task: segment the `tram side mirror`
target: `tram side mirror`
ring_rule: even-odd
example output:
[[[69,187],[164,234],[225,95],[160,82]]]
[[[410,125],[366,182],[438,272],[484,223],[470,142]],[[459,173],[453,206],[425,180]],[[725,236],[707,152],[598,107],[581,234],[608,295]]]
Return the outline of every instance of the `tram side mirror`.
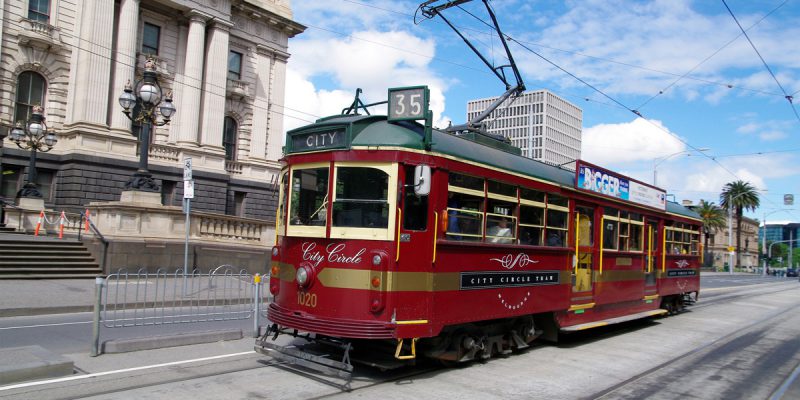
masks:
[[[429,195],[431,187],[431,170],[430,166],[424,165],[419,165],[415,167],[414,174],[414,193],[419,196],[425,196]]]

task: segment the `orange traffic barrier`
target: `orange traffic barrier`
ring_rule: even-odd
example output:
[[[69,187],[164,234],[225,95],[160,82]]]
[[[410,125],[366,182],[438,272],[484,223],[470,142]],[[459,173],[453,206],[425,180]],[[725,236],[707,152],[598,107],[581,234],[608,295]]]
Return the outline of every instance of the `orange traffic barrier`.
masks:
[[[87,208],[85,212],[85,232],[89,232],[90,219],[90,212],[88,208]]]
[[[44,210],[42,210],[39,215],[35,229],[35,236],[38,236],[44,215]]]
[[[66,217],[64,211],[62,211],[60,216],[59,225],[59,239],[63,239],[64,223]]]

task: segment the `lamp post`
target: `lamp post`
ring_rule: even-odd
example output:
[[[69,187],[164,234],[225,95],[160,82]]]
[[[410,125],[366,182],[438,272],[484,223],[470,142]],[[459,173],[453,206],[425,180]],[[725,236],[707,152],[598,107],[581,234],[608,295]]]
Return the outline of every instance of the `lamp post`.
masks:
[[[762,253],[766,246],[766,231],[767,227],[766,226],[767,222],[766,221],[766,217],[772,214],[783,211],[791,211],[795,209],[779,209],[773,211],[769,213],[764,213],[762,221],[763,226],[762,233]],[[766,276],[767,262],[767,257],[763,257],[762,264],[762,276]]]
[[[18,191],[17,198],[34,198],[41,199],[42,195],[37,186],[36,181],[37,174],[35,165],[37,152],[49,152],[57,142],[57,138],[53,132],[48,130],[43,118],[43,108],[38,105],[34,105],[32,111],[32,115],[28,121],[18,121],[9,134],[10,139],[20,148],[26,150],[30,150],[29,166],[28,171],[27,180],[23,188]]]
[[[130,120],[141,124],[139,165],[137,170],[126,184],[126,189],[150,192],[160,192],[159,187],[148,170],[148,162],[150,138],[152,126],[162,126],[168,124],[176,109],[172,102],[172,93],[168,92],[162,101],[162,90],[158,81],[158,73],[153,59],[148,58],[144,67],[143,77],[132,87],[129,80],[118,102],[123,107],[123,112]],[[159,112],[162,118],[161,122],[157,121]]]
[[[654,159],[653,172],[653,185],[657,187],[657,169],[658,165],[662,163],[675,156],[685,153],[690,156],[692,151],[703,152],[710,150],[710,148],[701,148],[694,150],[684,150],[674,153],[668,155],[664,157],[656,158]]]

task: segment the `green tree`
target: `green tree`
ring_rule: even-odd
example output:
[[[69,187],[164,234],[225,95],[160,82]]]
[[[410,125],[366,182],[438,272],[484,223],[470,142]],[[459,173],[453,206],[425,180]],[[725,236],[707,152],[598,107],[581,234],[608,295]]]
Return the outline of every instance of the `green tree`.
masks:
[[[744,210],[754,211],[760,205],[760,201],[757,189],[748,182],[739,180],[725,184],[720,195],[720,204],[726,211],[732,208],[736,216],[736,263],[735,267],[739,267],[741,263],[741,254],[740,250],[741,242],[741,228],[743,213]]]
[[[723,210],[712,202],[708,202],[704,200],[700,200],[700,204],[693,209],[702,217],[704,233],[704,252],[708,252],[709,246],[710,235],[712,232],[716,232],[724,228],[726,224],[725,215]],[[710,257],[706,257],[706,262],[713,262]]]

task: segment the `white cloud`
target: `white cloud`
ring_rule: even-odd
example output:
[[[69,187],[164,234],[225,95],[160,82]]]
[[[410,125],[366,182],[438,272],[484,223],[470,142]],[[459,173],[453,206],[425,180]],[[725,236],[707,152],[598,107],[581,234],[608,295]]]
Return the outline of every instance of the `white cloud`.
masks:
[[[291,49],[293,56],[290,60],[287,81],[287,107],[318,116],[337,114],[352,103],[357,87],[363,90],[360,99],[366,104],[386,100],[388,88],[424,84],[431,88],[430,109],[434,112],[434,126],[446,126],[449,118],[443,115],[445,104],[444,93],[448,86],[447,80],[437,75],[428,65],[434,56],[436,45],[434,39],[422,39],[408,32],[398,31],[381,32],[377,31],[354,32],[347,38],[318,38],[293,41]],[[336,90],[326,91],[317,89],[313,82],[318,79],[331,81]],[[287,130],[302,125],[303,121],[292,121],[288,117],[285,123]],[[369,110],[378,113],[385,113],[385,106]]]
[[[628,123],[612,124],[602,124],[587,128],[583,131],[582,146],[582,159],[603,166],[613,166],[628,162],[639,161],[652,161],[657,158],[687,150],[686,145],[669,133],[669,131],[660,121],[638,118]]]

